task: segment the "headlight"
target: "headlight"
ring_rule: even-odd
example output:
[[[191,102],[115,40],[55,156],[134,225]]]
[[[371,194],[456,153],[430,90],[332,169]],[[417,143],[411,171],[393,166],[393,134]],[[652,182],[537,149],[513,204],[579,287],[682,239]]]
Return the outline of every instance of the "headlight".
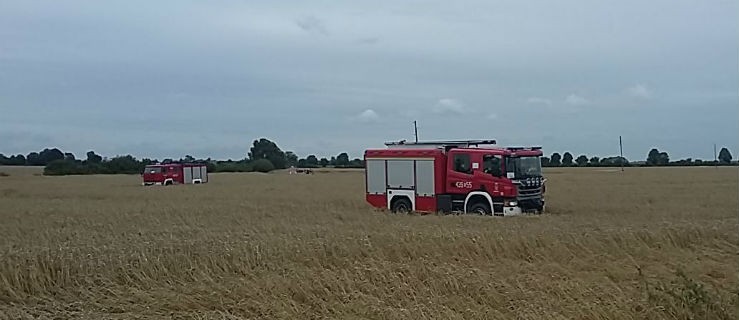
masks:
[[[505,202],[505,206],[512,207],[518,206],[517,205],[517,201],[513,200],[506,200]]]

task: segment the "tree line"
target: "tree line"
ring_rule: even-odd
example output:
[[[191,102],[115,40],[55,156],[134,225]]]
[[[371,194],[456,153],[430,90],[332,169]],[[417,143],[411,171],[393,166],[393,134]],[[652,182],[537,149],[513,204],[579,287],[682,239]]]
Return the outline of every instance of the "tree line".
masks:
[[[717,161],[707,161],[699,159],[688,158],[675,161],[671,161],[667,152],[660,151],[656,148],[651,149],[647,155],[645,161],[638,161],[632,162],[624,157],[618,156],[600,158],[596,156],[590,157],[584,155],[580,155],[575,159],[570,152],[566,152],[562,155],[556,152],[549,157],[542,157],[541,162],[543,167],[610,167],[631,166],[691,166],[714,165],[732,165],[737,163],[732,163],[733,158],[730,151],[725,147],[719,152]]]
[[[306,168],[332,167],[339,168],[364,168],[364,161],[358,158],[351,159],[347,152],[343,152],[330,158],[317,156],[312,154],[302,158],[292,151],[282,151],[276,143],[265,138],[261,138],[253,142],[245,157],[239,160],[227,160],[197,159],[189,155],[179,159],[137,159],[131,155],[117,156],[109,159],[101,156],[92,151],[87,152],[85,159],[77,159],[74,154],[63,152],[56,148],[47,148],[38,152],[32,152],[25,156],[20,154],[8,157],[0,153],[0,165],[19,166],[44,166],[44,175],[105,174],[134,174],[141,173],[146,165],[179,162],[198,162],[206,164],[209,172],[268,172],[289,167]],[[555,152],[550,156],[541,158],[542,167],[609,167],[630,166],[689,166],[712,165],[731,165],[733,158],[728,148],[722,148],[716,161],[705,161],[698,159],[684,159],[672,161],[667,153],[654,148],[649,151],[645,161],[632,162],[619,156],[600,158],[596,156],[579,155],[576,159],[569,151],[562,154]]]
[[[0,165],[13,166],[44,166],[44,175],[116,174],[135,174],[143,172],[146,165],[155,164],[163,164],[179,162],[191,162],[204,163],[208,168],[208,172],[268,172],[289,167],[308,168],[333,167],[338,168],[364,168],[364,161],[357,158],[351,159],[347,152],[343,152],[329,158],[323,157],[319,159],[316,155],[309,155],[302,159],[294,152],[281,150],[276,143],[265,138],[254,140],[244,159],[236,160],[230,160],[223,161],[208,159],[197,159],[189,155],[179,159],[164,159],[160,161],[156,159],[137,159],[130,155],[116,156],[109,159],[101,156],[92,151],[87,151],[85,159],[77,159],[74,154],[62,151],[57,148],[47,148],[39,152],[32,152],[27,155],[18,154],[8,157],[0,153]]]

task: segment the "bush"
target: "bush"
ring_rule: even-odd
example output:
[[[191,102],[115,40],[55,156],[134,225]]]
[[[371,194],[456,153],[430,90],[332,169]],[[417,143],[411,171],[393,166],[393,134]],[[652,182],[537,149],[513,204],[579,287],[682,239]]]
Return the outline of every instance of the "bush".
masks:
[[[84,174],[86,170],[79,165],[74,161],[65,159],[61,159],[52,161],[45,166],[43,173],[45,175],[61,175],[80,174]]]
[[[215,168],[215,172],[249,172],[254,171],[249,164],[241,162],[225,162],[223,163],[218,163]]]
[[[274,165],[267,159],[258,159],[250,163],[251,167],[252,167],[253,171],[265,173],[272,171],[275,169]]]

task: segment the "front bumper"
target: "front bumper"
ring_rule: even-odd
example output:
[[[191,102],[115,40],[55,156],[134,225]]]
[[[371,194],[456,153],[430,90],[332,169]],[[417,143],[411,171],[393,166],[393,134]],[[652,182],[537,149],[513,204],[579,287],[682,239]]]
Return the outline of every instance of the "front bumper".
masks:
[[[543,212],[545,208],[545,201],[541,198],[534,199],[530,199],[522,200],[515,201],[515,205],[512,206],[513,202],[506,202],[506,205],[503,206],[503,213],[498,215],[507,216],[516,216],[532,214],[538,214]]]
[[[539,197],[535,198],[523,199],[518,200],[518,206],[522,208],[523,211],[540,211],[544,209],[545,203],[543,198]]]

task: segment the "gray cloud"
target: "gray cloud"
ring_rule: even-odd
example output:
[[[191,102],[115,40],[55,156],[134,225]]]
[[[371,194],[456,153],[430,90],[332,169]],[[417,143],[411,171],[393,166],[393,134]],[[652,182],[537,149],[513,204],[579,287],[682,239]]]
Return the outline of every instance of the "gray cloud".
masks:
[[[441,114],[455,114],[459,115],[467,113],[468,111],[467,107],[462,102],[457,99],[449,98],[443,98],[439,99],[432,109],[434,113]]]
[[[371,123],[378,122],[380,119],[379,115],[373,110],[371,109],[367,109],[355,116],[354,119],[355,120],[362,123]]]
[[[527,99],[526,98],[526,102],[530,104],[540,104],[548,106],[550,106],[552,105],[552,101],[549,99],[537,97],[531,97]]]
[[[644,99],[648,99],[652,97],[651,89],[650,91],[645,85],[641,84],[637,84],[633,86],[626,89],[626,93],[630,96],[635,98]]]
[[[320,19],[314,16],[307,16],[296,20],[296,25],[303,30],[310,33],[317,33],[323,35],[328,35],[328,31],[323,20]]]
[[[361,38],[357,40],[360,44],[371,45],[376,44],[381,40],[377,37],[364,37],[366,38]]]
[[[576,94],[570,94],[565,98],[565,102],[570,105],[573,106],[581,106],[589,104],[590,102],[589,100],[583,97]]]

